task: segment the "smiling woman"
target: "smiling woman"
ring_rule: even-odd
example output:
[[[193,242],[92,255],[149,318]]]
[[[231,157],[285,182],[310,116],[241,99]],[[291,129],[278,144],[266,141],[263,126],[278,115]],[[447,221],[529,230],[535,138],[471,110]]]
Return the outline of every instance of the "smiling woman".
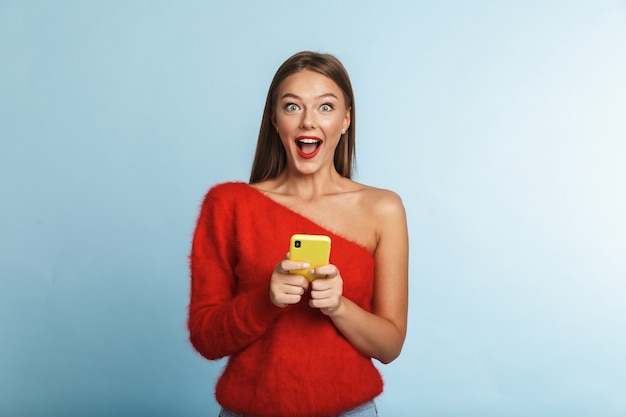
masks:
[[[194,237],[191,256],[192,289],[188,323],[192,345],[207,359],[231,358],[217,384],[216,399],[223,406],[221,417],[230,415],[309,417],[340,416],[377,416],[374,400],[383,390],[382,379],[372,359],[388,364],[399,356],[406,334],[408,299],[408,237],[404,205],[395,193],[351,181],[354,152],[354,97],[347,73],[335,56],[304,52],[289,58],[279,69],[270,86],[249,184],[229,183],[215,186],[206,195]],[[296,261],[284,256],[293,234],[327,235],[332,241],[330,264],[313,267],[305,261]],[[291,272],[303,270],[321,278],[311,280]]]
[[[335,169],[344,177],[351,178],[355,153],[355,110],[353,89],[347,72],[341,63],[332,55],[316,54],[305,52],[295,55],[283,63],[277,71],[269,89],[258,139],[256,153],[252,168],[250,183],[259,182],[276,176],[282,172],[287,162],[285,149],[281,144],[276,122],[277,106],[279,99],[285,99],[287,104],[298,105],[294,103],[289,103],[289,99],[300,99],[294,93],[284,90],[285,97],[280,96],[279,87],[286,78],[303,71],[321,75],[330,80],[334,86],[339,88],[339,95],[334,99],[343,98],[344,106],[349,109],[348,127],[342,133],[340,143],[335,152],[334,159]]]
[[[288,163],[296,164],[291,168],[314,170],[318,167],[314,164],[322,164],[332,167],[328,162],[333,160],[335,150],[342,136],[350,125],[350,107],[346,104],[340,89],[331,79],[317,72],[306,70],[289,76],[281,83],[278,94],[280,98],[273,113],[273,123],[280,137],[286,152],[296,153],[287,159]],[[319,158],[314,158],[323,151]],[[309,165],[302,166],[305,161]]]

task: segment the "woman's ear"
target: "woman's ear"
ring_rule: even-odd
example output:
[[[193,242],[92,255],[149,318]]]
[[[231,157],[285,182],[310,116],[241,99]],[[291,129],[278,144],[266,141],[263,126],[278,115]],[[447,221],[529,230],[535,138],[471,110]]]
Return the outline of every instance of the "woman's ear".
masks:
[[[348,107],[346,110],[346,115],[344,119],[342,131],[342,133],[345,133],[349,128],[351,121],[351,107]]]

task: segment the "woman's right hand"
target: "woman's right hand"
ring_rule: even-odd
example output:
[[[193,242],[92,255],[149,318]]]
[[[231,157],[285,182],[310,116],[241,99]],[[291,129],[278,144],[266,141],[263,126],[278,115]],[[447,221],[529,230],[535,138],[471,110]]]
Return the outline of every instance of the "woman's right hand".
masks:
[[[278,307],[283,308],[289,305],[296,304],[300,302],[309,285],[309,281],[304,276],[296,274],[290,274],[289,270],[296,270],[305,269],[311,266],[307,263],[293,261],[286,258],[277,264],[271,277],[270,288],[269,295],[272,303]]]

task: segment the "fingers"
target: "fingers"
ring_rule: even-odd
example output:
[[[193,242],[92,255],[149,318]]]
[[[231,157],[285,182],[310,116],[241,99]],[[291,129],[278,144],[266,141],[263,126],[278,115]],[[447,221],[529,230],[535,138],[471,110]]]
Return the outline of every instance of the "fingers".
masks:
[[[296,304],[300,302],[310,283],[303,276],[290,274],[289,271],[295,269],[304,269],[310,266],[305,263],[292,261],[285,259],[277,264],[271,278],[270,285],[270,298],[273,304],[279,307],[283,308],[289,305]]]
[[[334,314],[341,306],[343,290],[343,281],[335,265],[327,265],[310,270],[311,274],[319,275],[320,279],[310,282],[303,276],[296,274],[290,274],[289,271],[298,270],[305,270],[311,266],[306,263],[284,259],[276,265],[270,284],[270,300],[278,307],[283,308],[300,302],[307,289],[311,286],[311,298],[308,304],[313,308],[319,309],[326,315]]]
[[[319,275],[321,277],[329,278],[333,278],[337,276],[339,272],[336,266],[331,264],[319,267],[310,270],[311,274],[315,275]]]
[[[296,304],[300,302],[305,291],[306,291],[303,287],[289,285],[272,289],[270,292],[270,297],[273,303],[278,307],[284,308],[285,306]]]
[[[341,278],[337,275],[333,278],[323,278],[315,280],[311,283],[311,299],[322,299],[330,297],[334,295],[338,296],[342,295],[343,291],[343,282]]]
[[[320,309],[324,314],[329,315],[334,314],[341,306],[343,290],[343,281],[336,267],[332,265],[316,268],[315,273],[320,275],[325,274],[326,278],[317,279],[311,283],[311,299],[309,303],[311,307]]]
[[[285,274],[289,274],[289,271],[296,270],[301,270],[309,268],[311,264],[303,262],[294,261],[287,259],[285,259],[278,263],[275,269],[275,272],[285,275]]]

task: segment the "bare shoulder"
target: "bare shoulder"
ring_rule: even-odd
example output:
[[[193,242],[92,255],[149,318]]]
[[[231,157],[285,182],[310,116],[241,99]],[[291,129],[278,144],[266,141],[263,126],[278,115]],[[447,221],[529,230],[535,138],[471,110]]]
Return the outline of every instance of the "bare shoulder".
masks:
[[[385,217],[390,216],[404,215],[404,206],[401,197],[395,192],[390,190],[368,186],[364,185],[362,190],[363,194],[364,203],[368,205],[372,211],[372,214]]]
[[[372,225],[376,243],[374,252],[377,258],[378,264],[389,270],[389,262],[397,265],[406,264],[408,245],[408,227],[405,209],[401,197],[395,192],[390,190],[366,186],[363,190],[364,197],[362,203],[367,206],[368,216]]]

